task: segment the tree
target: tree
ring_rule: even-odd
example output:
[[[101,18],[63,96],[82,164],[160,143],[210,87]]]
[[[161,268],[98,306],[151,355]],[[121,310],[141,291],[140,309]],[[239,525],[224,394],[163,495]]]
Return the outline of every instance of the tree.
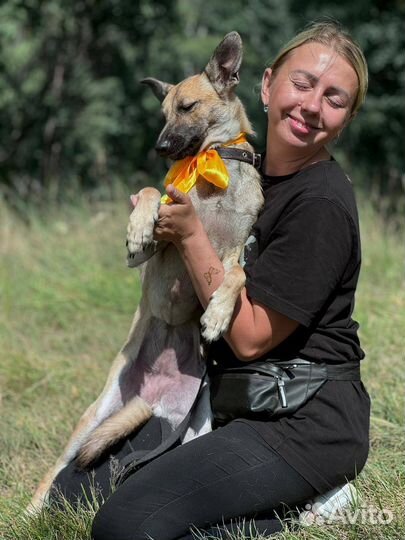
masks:
[[[0,169],[3,185],[14,188],[22,195],[48,192],[53,189],[59,191],[62,186],[74,180],[86,187],[98,185],[120,175],[128,174],[134,158],[145,151],[145,140],[137,135],[135,127],[143,126],[142,109],[136,105],[142,94],[135,76],[149,62],[149,43],[151,38],[161,41],[166,32],[175,24],[173,5],[169,0],[140,1],[86,0],[69,3],[58,0],[43,2],[39,0],[22,1],[12,0],[0,6],[1,27],[0,32],[0,109],[3,119],[0,129]]]
[[[270,63],[279,48],[309,21],[326,16],[335,18],[348,28],[363,48],[369,63],[370,84],[367,102],[334,151],[350,168],[351,175],[369,191],[390,195],[392,202],[404,195],[404,167],[401,135],[404,122],[403,96],[405,72],[403,19],[404,5],[401,0],[360,0],[356,2],[323,0],[261,0],[218,2],[214,0],[85,0],[66,3],[62,0],[10,0],[0,6],[0,110],[3,120],[0,126],[0,172],[3,189],[31,196],[55,193],[62,198],[70,186],[110,192],[116,180],[125,181],[133,190],[143,184],[160,184],[167,166],[152,150],[163,123],[155,97],[139,81],[148,75],[174,83],[203,69],[215,47],[227,32],[237,30],[244,40],[244,58],[238,91],[258,134],[256,145],[258,150],[264,149],[266,121],[259,97],[260,80],[265,66]]]

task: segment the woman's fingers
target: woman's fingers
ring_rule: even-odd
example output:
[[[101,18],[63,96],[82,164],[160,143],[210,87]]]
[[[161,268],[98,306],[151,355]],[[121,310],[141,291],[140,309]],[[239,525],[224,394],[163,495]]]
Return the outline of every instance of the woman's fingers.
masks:
[[[169,196],[172,200],[174,202],[178,204],[188,204],[190,203],[190,199],[188,195],[182,192],[173,186],[173,184],[169,184],[166,188],[166,191]]]
[[[167,195],[171,198],[171,203],[161,205],[159,211],[159,218],[155,228],[155,239],[168,241],[176,244],[180,242],[185,238],[190,236],[196,228],[197,215],[190,197],[170,184],[166,188]]]

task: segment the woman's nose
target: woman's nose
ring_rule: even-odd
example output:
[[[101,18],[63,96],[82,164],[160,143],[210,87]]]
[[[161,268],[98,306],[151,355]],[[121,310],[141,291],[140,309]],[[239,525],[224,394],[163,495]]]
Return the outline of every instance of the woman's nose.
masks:
[[[317,113],[320,111],[322,98],[321,94],[315,91],[315,90],[310,92],[306,93],[305,97],[303,100],[301,105],[303,109],[309,112],[313,113]]]

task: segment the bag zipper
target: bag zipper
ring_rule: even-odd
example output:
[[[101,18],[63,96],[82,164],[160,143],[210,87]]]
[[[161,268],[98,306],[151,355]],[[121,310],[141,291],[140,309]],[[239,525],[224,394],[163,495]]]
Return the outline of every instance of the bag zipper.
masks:
[[[277,380],[278,389],[280,397],[282,408],[286,408],[287,406],[287,401],[284,388],[285,384],[283,379],[281,377],[277,376],[275,376]]]

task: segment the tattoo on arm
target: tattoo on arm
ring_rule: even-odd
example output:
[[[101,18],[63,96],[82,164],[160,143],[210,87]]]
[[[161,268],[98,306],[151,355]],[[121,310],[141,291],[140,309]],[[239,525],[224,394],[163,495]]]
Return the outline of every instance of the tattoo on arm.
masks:
[[[215,274],[217,274],[221,271],[217,269],[211,266],[210,265],[208,272],[206,272],[204,273],[204,277],[208,284],[209,285],[211,285],[212,281],[212,276]]]

